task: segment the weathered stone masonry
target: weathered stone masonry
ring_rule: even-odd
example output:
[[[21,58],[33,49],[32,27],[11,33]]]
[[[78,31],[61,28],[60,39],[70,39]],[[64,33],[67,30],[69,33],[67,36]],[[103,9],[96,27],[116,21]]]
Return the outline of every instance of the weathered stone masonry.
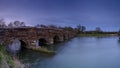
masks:
[[[70,31],[59,29],[45,28],[40,28],[31,27],[27,28],[12,28],[0,29],[0,43],[3,44],[8,45],[12,43],[15,39],[17,39],[25,43],[26,45],[25,47],[29,48],[30,47],[35,47],[41,45],[38,43],[42,41],[39,40],[41,39],[46,41],[46,44],[50,45],[55,43],[56,42],[61,42],[69,39],[74,37],[75,35],[76,37],[76,32],[74,31]]]

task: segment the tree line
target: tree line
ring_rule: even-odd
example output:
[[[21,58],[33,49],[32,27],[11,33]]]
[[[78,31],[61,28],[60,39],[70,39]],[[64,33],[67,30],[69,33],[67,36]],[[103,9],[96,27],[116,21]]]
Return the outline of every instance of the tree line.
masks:
[[[54,25],[48,25],[38,24],[32,27],[41,28],[49,28],[58,29],[71,30],[75,30],[79,32],[84,32],[86,29],[86,27],[81,25],[77,25],[76,28],[70,27],[72,26],[67,26],[63,27]],[[26,28],[29,27],[25,25],[25,22],[17,21],[11,22],[7,24],[6,23],[4,20],[5,19],[0,19],[0,28],[13,28],[26,27]]]
[[[5,19],[0,19],[0,28],[5,28],[9,27],[7,28],[18,27],[25,27],[26,26],[24,22],[17,21],[11,22],[7,25],[5,21],[3,20]]]
[[[86,27],[82,25],[78,24],[80,25],[78,25],[74,28],[70,26],[66,26],[64,27],[53,25],[48,25],[38,24],[32,27],[41,28],[49,28],[58,29],[71,30],[72,31],[73,30],[78,32],[79,33],[84,33],[86,31]],[[0,19],[0,28],[13,28],[26,27],[26,28],[29,26],[26,26],[25,22],[17,21],[11,22],[7,24],[6,23],[4,20],[5,19]],[[96,27],[94,31],[93,29],[93,33],[94,32],[98,33],[103,32],[101,28],[100,27]],[[118,32],[120,36],[120,29]],[[91,31],[91,32],[92,32],[92,31]]]

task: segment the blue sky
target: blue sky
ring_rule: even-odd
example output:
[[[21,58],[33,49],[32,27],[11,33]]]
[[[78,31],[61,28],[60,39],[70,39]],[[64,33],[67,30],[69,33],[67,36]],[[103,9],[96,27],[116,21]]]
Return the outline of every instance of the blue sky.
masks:
[[[75,27],[79,24],[86,26],[87,30],[93,30],[97,27],[102,27],[100,28],[106,31],[115,31],[119,30],[120,26],[120,1],[118,0],[0,0],[0,18],[4,18],[7,23],[11,21],[18,20],[23,21],[28,25],[45,24],[50,25],[48,24],[53,24],[59,26],[70,26]]]

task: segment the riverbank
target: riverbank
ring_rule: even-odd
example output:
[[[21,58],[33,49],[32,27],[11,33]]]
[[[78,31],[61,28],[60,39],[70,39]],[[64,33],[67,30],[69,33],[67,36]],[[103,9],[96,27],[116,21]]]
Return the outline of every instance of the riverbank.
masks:
[[[0,45],[0,68],[24,68],[24,65],[22,64],[21,63],[18,59],[13,59],[11,56],[6,50],[4,46]]]

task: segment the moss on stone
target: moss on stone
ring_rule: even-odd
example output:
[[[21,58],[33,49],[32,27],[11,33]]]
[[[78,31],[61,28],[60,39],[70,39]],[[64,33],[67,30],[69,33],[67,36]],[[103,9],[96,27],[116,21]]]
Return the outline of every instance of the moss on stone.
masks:
[[[35,51],[40,51],[38,52],[50,55],[54,55],[56,52],[52,50],[48,50],[47,48],[37,47],[38,48],[35,47],[30,48]]]

